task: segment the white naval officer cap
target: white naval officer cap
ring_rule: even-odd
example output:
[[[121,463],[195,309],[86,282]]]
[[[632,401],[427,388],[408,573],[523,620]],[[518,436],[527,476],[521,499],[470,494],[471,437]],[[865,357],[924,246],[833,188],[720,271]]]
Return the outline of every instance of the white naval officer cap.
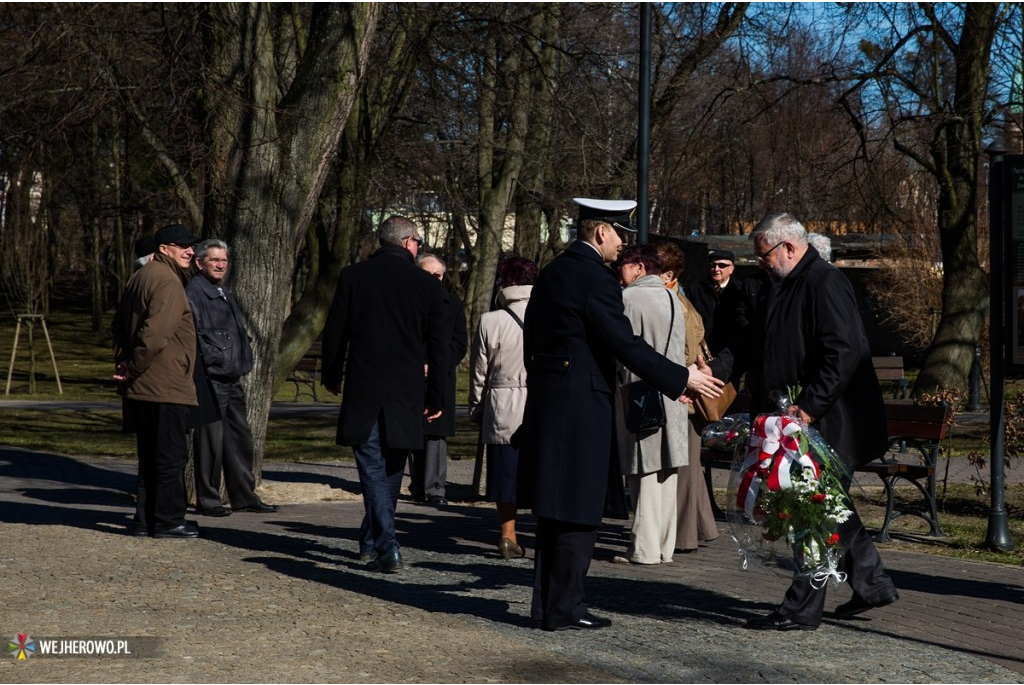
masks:
[[[637,202],[632,200],[607,200],[587,198],[573,198],[573,202],[579,206],[578,221],[594,220],[607,222],[617,229],[629,232],[638,231],[633,222]]]

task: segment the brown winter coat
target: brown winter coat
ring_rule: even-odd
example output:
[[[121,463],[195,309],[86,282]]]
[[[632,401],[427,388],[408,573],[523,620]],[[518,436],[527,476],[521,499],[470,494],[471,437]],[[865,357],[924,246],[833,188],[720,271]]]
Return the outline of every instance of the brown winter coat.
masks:
[[[133,275],[126,287],[112,325],[115,363],[127,362],[129,379],[119,387],[118,393],[133,400],[197,406],[193,376],[196,354],[196,333],[191,310],[184,288],[188,278],[169,257],[157,252],[152,260]]]

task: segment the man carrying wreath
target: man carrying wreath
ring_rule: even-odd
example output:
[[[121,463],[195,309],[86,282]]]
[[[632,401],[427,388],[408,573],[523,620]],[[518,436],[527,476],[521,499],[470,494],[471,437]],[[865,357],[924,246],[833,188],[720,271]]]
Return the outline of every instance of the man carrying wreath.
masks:
[[[883,455],[888,445],[882,395],[871,363],[870,352],[851,284],[839,270],[821,258],[807,240],[807,231],[792,215],[786,213],[767,216],[750,234],[759,264],[769,277],[755,293],[752,327],[742,339],[734,340],[711,364],[720,379],[745,370],[751,392],[752,414],[777,412],[770,399],[772,391],[801,388],[786,412],[817,429],[843,462],[846,472],[842,485],[848,493],[849,475],[859,466]],[[853,591],[853,599],[835,609],[836,618],[847,618],[898,601],[898,591],[885,571],[874,543],[855,512],[839,526],[840,544],[845,551],[840,564]],[[815,589],[806,575],[797,575],[779,606],[768,614],[748,621],[745,628],[764,630],[814,630],[822,621],[826,588]]]

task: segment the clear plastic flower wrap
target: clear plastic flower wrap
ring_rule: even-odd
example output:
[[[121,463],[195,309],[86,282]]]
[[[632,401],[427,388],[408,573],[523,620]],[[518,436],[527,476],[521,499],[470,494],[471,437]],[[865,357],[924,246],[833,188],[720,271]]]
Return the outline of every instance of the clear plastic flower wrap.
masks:
[[[852,512],[843,484],[844,468],[840,459],[815,429],[807,426],[798,417],[779,414],[760,414],[752,422],[746,444],[737,449],[734,456],[727,495],[726,515],[733,536],[738,545],[743,568],[754,562],[774,571],[810,576],[813,587],[823,587],[831,576],[837,583],[845,581],[845,575],[837,569],[842,553],[837,527],[851,516]],[[780,398],[780,408],[790,405],[788,398]]]
[[[731,454],[735,452],[737,445],[745,445],[749,431],[749,416],[745,414],[731,414],[725,416],[719,421],[707,425],[701,433],[703,445],[710,449]]]

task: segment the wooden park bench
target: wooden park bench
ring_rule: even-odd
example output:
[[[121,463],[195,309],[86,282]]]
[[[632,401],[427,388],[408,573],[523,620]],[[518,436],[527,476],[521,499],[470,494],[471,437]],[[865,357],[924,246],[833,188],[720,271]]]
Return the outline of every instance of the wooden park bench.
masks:
[[[909,388],[909,381],[905,378],[904,367],[904,361],[902,356],[884,356],[880,357],[871,357],[878,381],[883,385],[887,382],[892,382],[892,399],[907,399]]]
[[[937,516],[935,476],[942,440],[947,437],[952,417],[952,408],[947,405],[916,405],[908,401],[887,401],[885,405],[890,449],[882,458],[859,467],[858,472],[876,473],[883,482],[886,498],[886,512],[882,526],[874,538],[881,543],[890,539],[889,528],[893,520],[904,514],[916,515],[929,523],[931,536],[943,536]],[[909,506],[901,509],[895,509],[895,486],[901,480],[914,485],[921,494],[925,508]],[[909,453],[908,448],[915,450],[918,454]],[[912,460],[906,459],[908,454],[914,455]]]
[[[320,376],[322,369],[322,341],[318,340],[313,343],[296,365],[286,380],[295,383],[295,396],[293,401],[298,401],[305,395],[310,396],[314,401],[318,401],[317,387],[320,382]]]

